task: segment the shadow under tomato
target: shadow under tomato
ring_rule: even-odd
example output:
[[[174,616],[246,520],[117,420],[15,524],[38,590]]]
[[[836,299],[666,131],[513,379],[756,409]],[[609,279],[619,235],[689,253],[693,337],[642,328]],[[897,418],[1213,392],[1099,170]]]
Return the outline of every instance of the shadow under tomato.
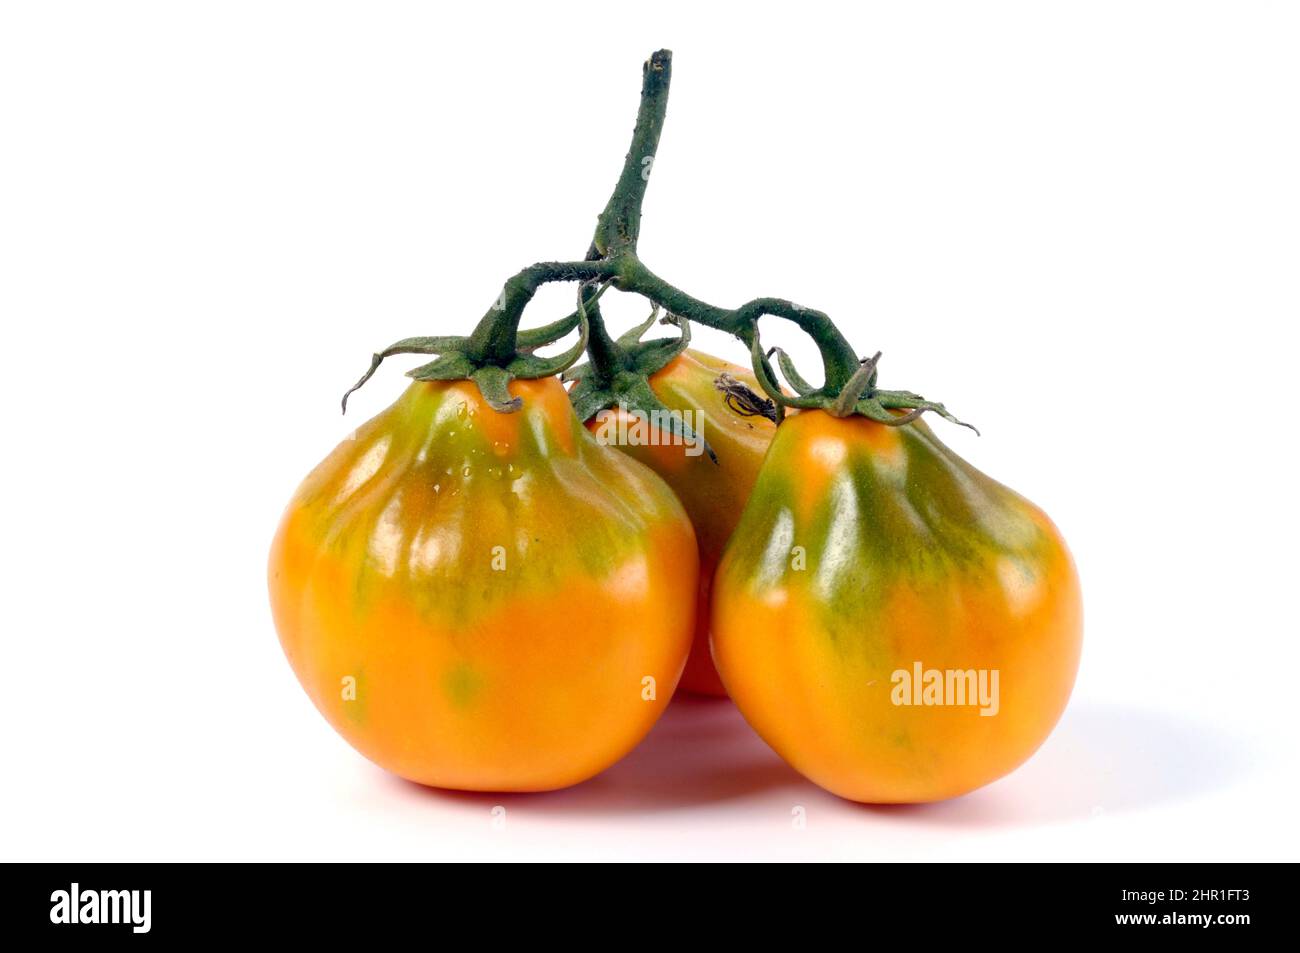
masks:
[[[862,805],[863,810],[879,818],[940,826],[969,827],[1029,826],[1099,817],[1105,814],[1138,811],[1188,799],[1226,786],[1249,769],[1253,757],[1246,744],[1222,735],[1218,729],[1157,711],[1087,704],[1071,705],[1048,741],[1029,761],[1003,780],[951,801],[914,805]]]
[[[663,812],[770,794],[783,788],[802,789],[809,783],[784,763],[750,728],[729,700],[678,694],[646,738],[621,761],[594,778],[573,787],[553,792],[516,794],[464,792],[432,788],[394,778],[394,782],[432,797],[488,806],[501,804],[511,812],[591,816]]]
[[[1215,728],[1156,711],[1080,703],[1071,706],[1046,744],[1024,765],[1002,780],[965,796],[943,802],[913,805],[865,805],[839,799],[803,779],[758,738],[729,701],[688,695],[677,697],[645,740],[623,760],[588,782],[556,792],[520,794],[461,792],[427,787],[384,774],[390,784],[447,803],[460,803],[487,811],[496,804],[522,816],[591,818],[662,813],[730,802],[749,806],[762,825],[769,822],[777,806],[784,817],[792,803],[814,806],[820,818],[881,824],[961,829],[1031,827],[1136,811],[1191,798],[1227,785],[1248,770],[1254,756],[1244,744],[1223,735]],[[733,819],[743,827],[750,820],[748,811],[738,811]]]

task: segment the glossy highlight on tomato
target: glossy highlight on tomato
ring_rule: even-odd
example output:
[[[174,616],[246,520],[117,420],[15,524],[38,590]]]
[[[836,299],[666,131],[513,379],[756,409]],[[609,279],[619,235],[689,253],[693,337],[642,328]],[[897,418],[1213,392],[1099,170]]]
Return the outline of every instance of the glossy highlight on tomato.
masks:
[[[741,520],[718,567],[713,590],[713,652],[723,682],[747,721],[791,765],[823,788],[851,800],[877,803],[934,801],[967,793],[1015,769],[1044,741],[1064,710],[1077,672],[1082,636],[1081,597],[1074,565],[1059,531],[1040,509],[963,461],[919,421],[900,427],[812,410],[787,419],[780,426]],[[903,684],[919,672],[958,673],[953,686],[996,673],[997,698],[983,707],[957,694],[902,692]]]
[[[713,664],[709,643],[711,589],[714,570],[742,512],[776,428],[773,422],[759,415],[744,416],[729,406],[714,382],[725,373],[757,392],[758,384],[750,370],[689,348],[647,378],[656,397],[670,410],[691,412],[695,427],[716,452],[717,463],[704,454],[688,455],[681,445],[666,441],[658,445],[623,445],[618,448],[657,472],[678,496],[694,526],[699,548],[700,574],[694,642],[680,683],[683,691],[723,697],[727,694]],[[603,418],[588,420],[588,430],[599,431]],[[615,409],[607,413],[626,413]]]
[[[345,739],[372,761],[414,782],[464,790],[535,791],[566,787],[597,774],[627,753],[653,725],[672,695],[691,644],[697,561],[693,528],[663,480],[625,455],[599,445],[578,421],[557,378],[512,381],[509,392],[524,401],[518,413],[497,413],[469,381],[413,383],[392,406],[358,429],[309,475],[290,502],[275,537],[268,566],[272,609],[285,654],[314,704]]]

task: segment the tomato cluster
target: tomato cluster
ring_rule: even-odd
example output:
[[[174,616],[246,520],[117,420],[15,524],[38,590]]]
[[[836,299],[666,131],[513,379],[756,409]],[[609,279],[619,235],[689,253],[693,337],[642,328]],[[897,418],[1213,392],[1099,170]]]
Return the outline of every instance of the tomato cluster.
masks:
[[[317,709],[358,751],[392,772],[426,785],[467,790],[542,791],[580,783],[615,763],[642,739],[678,690],[731,698],[754,730],[795,769],[829,791],[860,802],[918,802],[958,796],[1012,771],[1049,735],[1072,691],[1081,644],[1081,599],[1074,565],[1058,530],[1041,510],[959,458],[919,417],[928,410],[952,419],[941,404],[876,387],[876,357],[861,362],[825,314],[767,297],[730,310],[704,304],[653,275],[635,255],[644,183],[638,159],[656,151],[671,61],[662,50],[648,61],[633,147],[586,260],[538,263],[512,277],[471,336],[404,339],[376,356],[362,384],[387,355],[437,354],[393,405],[360,428],[309,475],[290,502],[271,546],[269,581],[274,620],[287,658]],[[811,387],[780,352],[763,352],[756,323],[764,315],[792,320],[813,337],[823,357],[825,384]],[[580,281],[576,313],[541,330],[520,332],[519,317],[538,286],[549,281]],[[605,330],[598,300],[609,286],[650,298],[657,310],[643,326],[614,341]],[[692,319],[733,334],[750,347],[750,370],[687,348]],[[639,340],[662,306],[681,333],[677,340]],[[559,358],[539,358],[536,349],[578,327],[579,343]],[[791,389],[775,383],[774,353]],[[584,351],[590,363],[569,371]]]

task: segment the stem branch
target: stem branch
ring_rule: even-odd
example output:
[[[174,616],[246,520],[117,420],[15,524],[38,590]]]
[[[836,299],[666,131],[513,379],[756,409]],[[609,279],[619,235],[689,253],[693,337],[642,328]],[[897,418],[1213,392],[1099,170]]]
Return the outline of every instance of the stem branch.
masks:
[[[540,262],[520,271],[506,282],[498,299],[486,313],[469,337],[466,353],[474,361],[502,366],[516,356],[518,325],[524,309],[541,285],[556,281],[586,281],[615,277],[617,266],[613,261],[583,261],[579,262]]]

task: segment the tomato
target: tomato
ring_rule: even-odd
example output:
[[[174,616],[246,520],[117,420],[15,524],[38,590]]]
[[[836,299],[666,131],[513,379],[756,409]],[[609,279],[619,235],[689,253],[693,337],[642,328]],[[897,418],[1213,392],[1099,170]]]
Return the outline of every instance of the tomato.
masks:
[[[697,572],[696,544],[689,520],[665,482],[627,456],[599,445],[578,421],[557,378],[512,381],[509,393],[524,400],[518,413],[494,412],[469,381],[413,383],[391,407],[360,428],[309,475],[290,503],[273,542],[269,570],[272,606],[283,649],[309,697],[338,732],[363,755],[400,776],[427,785],[468,790],[535,791],[566,787],[597,774],[627,753],[650,729],[674,692],[691,643]]]
[[[895,428],[859,416],[841,418],[813,409],[787,419],[779,428],[742,517],[713,580],[713,655],[727,690],[749,723],[791,765],[817,784],[841,797],[862,802],[924,802],[959,796],[1010,772],[1043,742],[1063,711],[1075,678],[1081,647],[1081,596],[1074,566],[1061,535],[1043,511],[957,457],[922,421]]]
[[[707,440],[716,453],[717,463],[704,454],[688,455],[680,444],[640,445],[619,444],[619,448],[657,472],[677,494],[694,526],[699,549],[699,592],[694,642],[680,683],[689,692],[726,697],[726,692],[712,662],[709,644],[710,595],[713,573],[725,545],[736,526],[775,430],[775,424],[761,415],[744,416],[731,407],[714,382],[725,373],[756,391],[759,385],[749,370],[689,348],[647,379],[654,394],[669,410],[691,412],[687,421]],[[597,416],[588,421],[588,428],[599,433],[608,418]],[[611,411],[616,417],[625,412]]]

